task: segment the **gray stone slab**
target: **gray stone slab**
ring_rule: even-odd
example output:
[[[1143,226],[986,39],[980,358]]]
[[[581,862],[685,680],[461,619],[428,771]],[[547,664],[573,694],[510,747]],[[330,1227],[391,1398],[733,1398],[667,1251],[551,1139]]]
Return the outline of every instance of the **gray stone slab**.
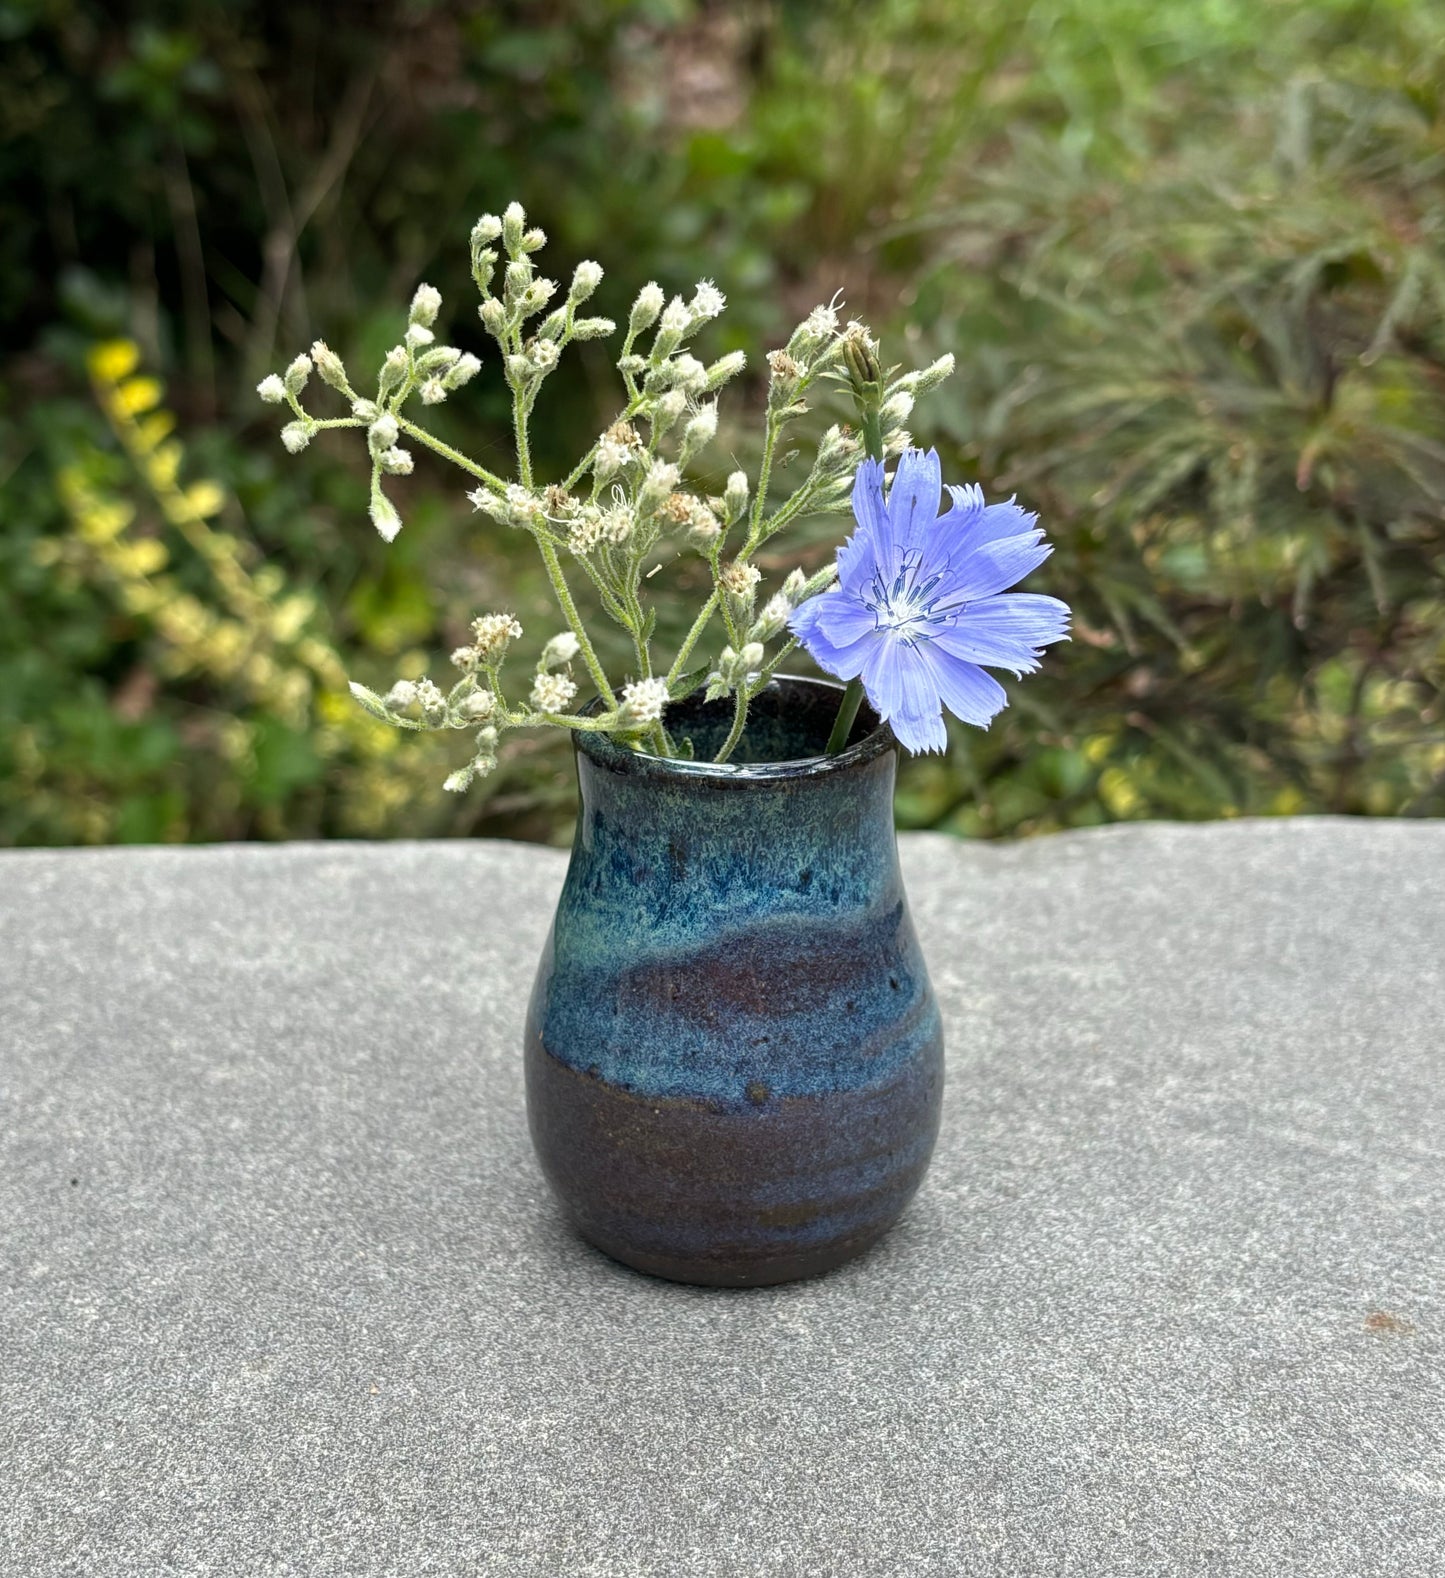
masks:
[[[481,842],[4,854],[0,862],[0,1566],[5,1578],[290,1575],[575,1578],[1024,1574],[1436,1575],[1445,1570],[1445,825],[1319,821],[1115,828],[1001,848],[910,837],[904,863],[951,1038],[944,1140],[926,1187],[900,1228],[873,1255],[816,1283],[747,1292],[692,1290],[640,1278],[586,1249],[560,1223],[528,1150],[517,1048],[530,974],[565,862],[556,852]]]

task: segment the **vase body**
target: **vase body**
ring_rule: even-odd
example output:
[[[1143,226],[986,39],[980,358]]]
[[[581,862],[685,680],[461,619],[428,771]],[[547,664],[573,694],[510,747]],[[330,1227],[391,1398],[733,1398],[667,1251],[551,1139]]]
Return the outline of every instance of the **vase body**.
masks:
[[[727,729],[732,706],[685,702],[667,714],[674,737],[693,739],[698,763],[643,757],[599,735],[576,735],[581,809],[568,872],[529,1004],[525,1057],[529,1122],[540,1164],[568,1214],[586,1238],[610,1256],[649,1273],[685,1282],[746,1287],[818,1274],[865,1250],[896,1220],[924,1174],[938,1130],[943,1068],[940,1019],[901,887],[892,812],[897,745],[866,711],[844,753],[822,756],[840,690],[824,681],[776,679],[753,705],[744,744],[756,759],[719,769],[706,761]]]

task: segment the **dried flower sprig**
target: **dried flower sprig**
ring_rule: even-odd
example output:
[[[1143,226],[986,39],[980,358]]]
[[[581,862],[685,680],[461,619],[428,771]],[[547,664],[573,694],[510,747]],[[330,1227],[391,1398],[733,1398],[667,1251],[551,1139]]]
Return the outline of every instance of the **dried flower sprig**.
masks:
[[[690,468],[718,434],[718,394],[746,365],[739,351],[705,363],[689,349],[699,331],[723,312],[726,298],[711,281],[700,281],[687,299],[647,283],[631,306],[617,363],[626,396],[617,415],[564,478],[546,483],[535,474],[529,428],[539,393],[570,344],[614,334],[613,320],[582,313],[604,276],[596,262],[579,263],[564,294],[534,263],[547,240],[515,202],[501,215],[483,215],[470,232],[471,272],[481,297],[478,317],[496,347],[512,403],[517,476],[505,479],[438,438],[419,422],[416,407],[439,405],[478,374],[479,356],[436,341],[441,294],[425,283],[413,295],[403,336],[382,361],[373,395],[358,394],[340,357],[321,341],[257,387],[262,399],[291,409],[281,440],[293,454],[326,429],[363,428],[371,462],[370,518],[388,542],[403,528],[385,479],[413,471],[413,444],[431,450],[471,477],[473,507],[501,525],[529,532],[537,546],[566,629],[549,640],[523,697],[507,694],[501,669],[522,627],[507,614],[487,614],[473,622],[473,642],[451,654],[461,677],[445,691],[430,680],[398,682],[384,697],[356,683],[351,692],[367,711],[398,728],[476,730],[472,759],[446,781],[460,791],[493,768],[506,730],[542,726],[607,732],[642,750],[673,757],[680,749],[666,729],[667,707],[704,685],[708,698],[734,697],[734,723],[715,760],[727,761],[746,727],[749,704],[799,642],[788,629],[800,604],[836,583],[835,565],[807,578],[797,569],[765,596],[757,556],[784,528],[808,515],[845,511],[864,447],[880,456],[904,453],[912,442],[904,426],[916,398],[952,371],[952,356],[905,376],[879,370],[876,344],[863,324],[840,324],[836,303],[817,306],[768,360],[768,394],[758,476],[733,471],[720,497],[705,496],[690,482]],[[662,555],[700,554],[710,569],[711,590],[669,665],[656,659],[648,581]],[[771,493],[779,446],[791,423],[808,412],[814,388],[830,378],[852,388],[863,437],[838,424],[823,432],[803,480],[780,502]],[[615,687],[602,667],[563,568],[563,557],[590,582],[599,605],[631,638],[633,670]],[[313,372],[350,405],[348,415],[314,417],[301,400]],[[575,707],[583,674],[598,697],[586,710]]]

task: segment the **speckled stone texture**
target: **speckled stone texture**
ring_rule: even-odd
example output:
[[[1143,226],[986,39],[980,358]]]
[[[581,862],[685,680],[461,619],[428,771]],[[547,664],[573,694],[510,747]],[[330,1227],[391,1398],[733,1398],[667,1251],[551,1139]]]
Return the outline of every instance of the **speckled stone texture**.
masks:
[[[583,1246],[563,1225],[532,1159],[522,1107],[520,1042],[527,987],[566,862],[561,854],[493,843],[0,854],[0,1574],[7,1578],[313,1577],[955,1578],[970,1574],[1437,1578],[1445,1564],[1445,825],[1316,821],[1106,829],[1004,848],[905,838],[910,901],[945,1015],[949,1062],[943,1134],[932,1170],[902,1223],[871,1254],[815,1282],[745,1292],[690,1288],[644,1279]]]

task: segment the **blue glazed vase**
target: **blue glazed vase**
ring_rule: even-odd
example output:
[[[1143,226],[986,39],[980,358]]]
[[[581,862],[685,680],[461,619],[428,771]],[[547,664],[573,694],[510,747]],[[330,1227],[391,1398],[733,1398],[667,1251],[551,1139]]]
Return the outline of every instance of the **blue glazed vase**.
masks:
[[[897,859],[892,809],[897,743],[865,707],[848,748],[832,758],[822,754],[839,702],[839,688],[823,680],[778,678],[755,701],[736,764],[709,763],[731,720],[731,703],[686,702],[668,711],[669,730],[694,742],[695,761],[668,761],[635,753],[597,733],[576,735],[581,810],[570,865],[529,1004],[525,1058],[529,1122],[540,1164],[569,1216],[584,1236],[608,1255],[645,1272],[684,1282],[732,1286],[775,1283],[819,1274],[866,1250],[898,1217],[924,1175],[937,1134],[943,1075],[940,1017],[908,912]]]

